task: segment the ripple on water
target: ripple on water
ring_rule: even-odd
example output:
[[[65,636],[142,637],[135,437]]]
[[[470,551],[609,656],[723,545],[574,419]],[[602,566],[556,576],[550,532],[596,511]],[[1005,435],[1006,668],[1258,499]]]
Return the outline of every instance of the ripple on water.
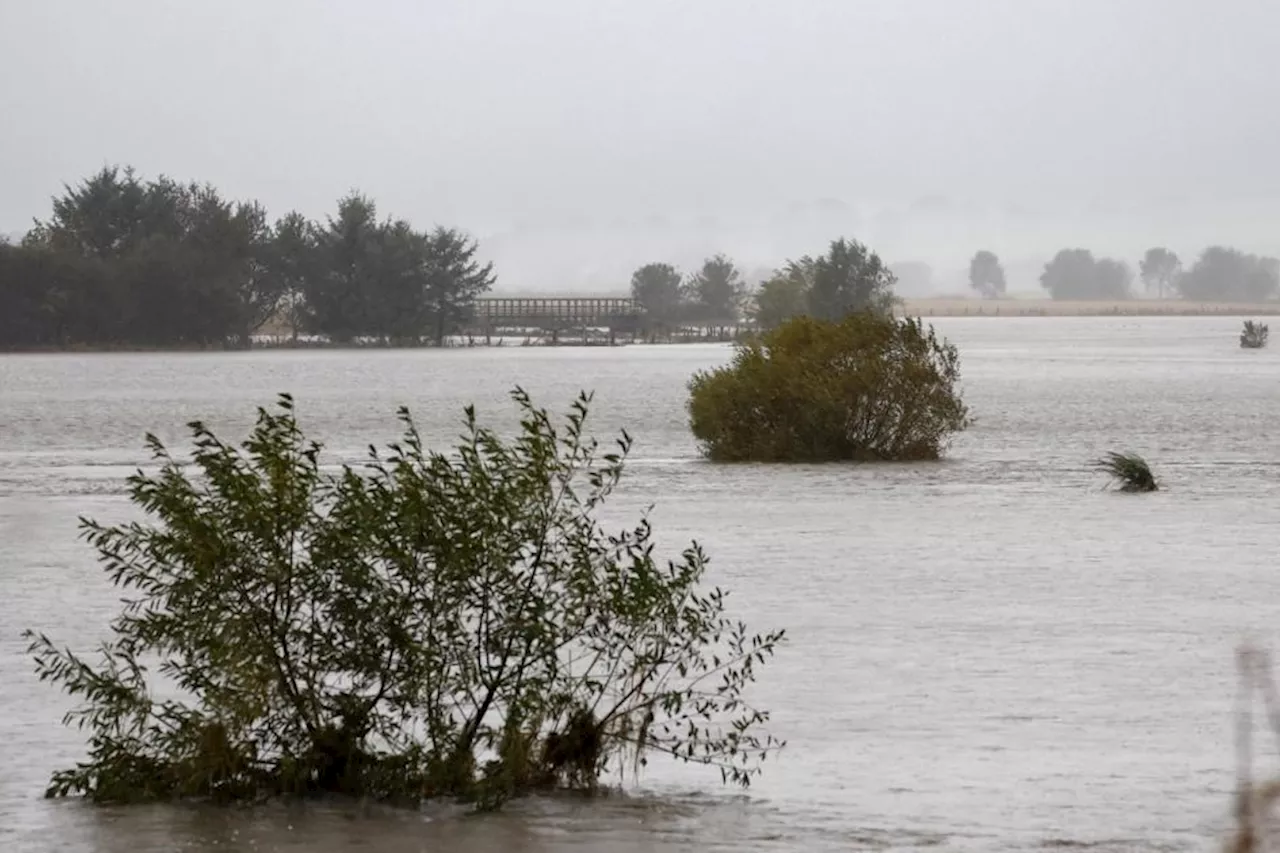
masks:
[[[0,356],[0,683],[0,735],[7,770],[0,778],[0,850],[105,853],[183,850],[384,851],[899,850],[1205,850],[1225,829],[1231,785],[1232,647],[1244,630],[1273,641],[1280,574],[1275,570],[1279,397],[1274,391],[1280,352],[1239,353],[1236,318],[940,320],[936,325],[960,345],[967,398],[978,420],[941,463],[899,466],[729,466],[701,462],[685,426],[684,387],[691,372],[726,360],[724,347],[151,355]],[[294,392],[305,427],[347,461],[396,436],[395,407],[407,403],[433,443],[455,438],[465,402],[502,426],[511,424],[505,393],[518,381],[546,405],[562,410],[580,387],[597,390],[593,429],[605,438],[626,427],[636,438],[634,463],[606,521],[625,524],[650,503],[660,544],[673,551],[695,537],[711,552],[711,578],[732,590],[731,603],[752,625],[788,627],[792,642],[764,673],[755,698],[774,711],[773,729],[790,743],[745,798],[723,793],[716,777],[655,761],[641,796],[585,802],[563,797],[520,803],[508,813],[476,820],[442,808],[405,812],[318,805],[222,811],[194,807],[106,810],[38,799],[48,772],[81,756],[77,735],[57,726],[64,702],[33,679],[16,632],[29,625],[82,649],[98,641],[116,602],[76,534],[76,517],[127,518],[122,479],[146,461],[144,432],[183,449],[186,422],[200,417],[222,434],[241,434],[279,390]],[[1104,492],[1088,461],[1116,447],[1145,453],[1166,483],[1164,492],[1138,498]]]

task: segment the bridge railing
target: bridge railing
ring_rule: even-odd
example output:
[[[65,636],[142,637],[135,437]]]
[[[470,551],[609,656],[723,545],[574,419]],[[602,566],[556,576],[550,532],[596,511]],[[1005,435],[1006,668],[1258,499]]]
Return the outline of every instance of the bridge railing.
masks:
[[[613,297],[551,298],[487,297],[475,300],[475,316],[478,321],[490,324],[505,322],[517,322],[532,325],[545,322],[577,324],[606,323],[621,318],[638,316],[642,311],[634,299]]]

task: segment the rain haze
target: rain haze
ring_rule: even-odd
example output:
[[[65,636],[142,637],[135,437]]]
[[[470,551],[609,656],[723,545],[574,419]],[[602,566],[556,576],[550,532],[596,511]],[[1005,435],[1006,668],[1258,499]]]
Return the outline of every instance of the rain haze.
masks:
[[[1154,853],[1275,850],[1280,689],[1264,650],[1279,649],[1280,358],[1268,328],[1280,312],[1280,0],[0,0],[0,757],[0,853],[364,853],[679,853],[904,851]]]
[[[634,266],[655,259],[689,266],[713,251],[729,252],[747,270],[767,267],[845,234],[865,241],[892,262],[923,261],[936,269],[938,287],[963,290],[963,266],[976,247],[991,247],[1007,260],[1011,291],[1034,290],[1040,265],[1059,248],[1077,244],[1132,260],[1150,243],[1190,252],[1218,240],[1255,252],[1280,251],[1274,213],[1280,194],[1279,52],[1274,49],[1280,6],[1263,0],[814,0],[792,2],[551,0],[537,2],[375,0],[365,3],[230,0],[220,3],[60,1],[4,4],[0,16],[0,104],[6,127],[0,138],[0,233],[21,234],[60,188],[108,163],[133,164],[144,174],[210,181],[232,197],[260,199],[275,216],[292,209],[322,217],[353,187],[377,199],[382,213],[465,228],[497,266],[499,291],[622,291]]]

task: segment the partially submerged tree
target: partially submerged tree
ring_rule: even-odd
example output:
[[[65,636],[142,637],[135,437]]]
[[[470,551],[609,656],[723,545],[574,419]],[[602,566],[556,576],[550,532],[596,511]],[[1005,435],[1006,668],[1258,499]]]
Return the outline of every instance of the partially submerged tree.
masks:
[[[920,321],[867,312],[849,315],[836,324],[800,316],[739,346],[730,365],[693,376],[688,404],[692,432],[712,460],[777,462],[855,460],[925,460],[938,458],[950,436],[969,425],[968,411],[958,392],[959,362],[955,347],[939,338]]]
[[[1260,349],[1267,346],[1269,335],[1269,327],[1264,323],[1246,320],[1243,325],[1239,340],[1241,348]]]
[[[756,636],[724,613],[726,593],[701,586],[707,558],[695,543],[674,563],[656,561],[648,522],[608,534],[595,516],[620,479],[631,439],[604,454],[584,432],[589,397],[580,397],[562,426],[516,391],[522,428],[514,441],[479,426],[469,407],[463,442],[449,454],[428,451],[405,410],[403,440],[359,466],[328,472],[319,446],[303,437],[287,395],[275,411],[263,410],[242,449],[226,444],[195,422],[194,466],[185,465],[148,437],[160,471],[129,478],[130,496],[150,522],[108,527],[86,519],[84,529],[113,583],[128,596],[94,662],[27,632],[38,673],[82,702],[65,720],[89,731],[88,760],[54,774],[48,796],[83,794],[101,804],[199,796],[230,801],[285,794],[336,793],[412,803],[433,796],[461,797],[487,807],[528,791],[565,786],[592,789],[605,772],[639,766],[653,752],[718,768],[725,780],[746,785],[776,741],[757,732],[768,715],[747,705],[743,692],[783,638],[782,631]]]
[[[998,258],[993,252],[986,250],[979,250],[971,260],[969,270],[969,279],[970,287],[975,290],[984,298],[993,299],[1001,297],[1006,293],[1006,281],[1005,272]]]
[[[1094,467],[1110,476],[1117,485],[1120,491],[1132,493],[1153,492],[1158,490],[1159,485],[1147,462],[1139,455],[1131,453],[1110,452],[1094,463]]]

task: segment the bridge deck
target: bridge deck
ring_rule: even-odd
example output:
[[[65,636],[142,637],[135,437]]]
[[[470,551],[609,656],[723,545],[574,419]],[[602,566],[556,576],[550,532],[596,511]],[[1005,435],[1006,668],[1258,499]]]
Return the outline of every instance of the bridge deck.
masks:
[[[478,321],[489,325],[510,324],[537,325],[547,323],[583,325],[607,325],[625,318],[637,317],[641,310],[637,302],[629,298],[604,297],[566,298],[486,297],[475,300],[475,315]]]

